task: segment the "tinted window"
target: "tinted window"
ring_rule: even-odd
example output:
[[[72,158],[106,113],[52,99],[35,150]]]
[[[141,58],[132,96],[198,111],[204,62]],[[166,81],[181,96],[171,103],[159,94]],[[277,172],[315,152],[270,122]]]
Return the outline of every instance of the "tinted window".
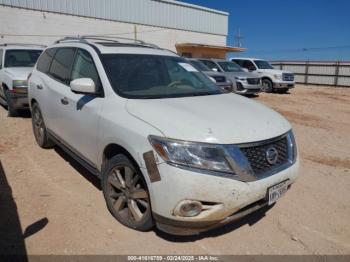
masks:
[[[254,60],[255,63],[259,69],[273,69],[273,68],[267,61],[261,60]]]
[[[209,71],[212,69],[210,69],[203,63],[199,61],[195,60],[190,60],[190,62],[197,70],[202,71]]]
[[[224,62],[218,62],[218,63],[222,69],[226,72],[241,72],[243,71],[240,66],[235,63],[226,61]]]
[[[256,68],[254,64],[250,61],[248,60],[244,60],[243,63],[242,67],[243,67],[249,70],[249,71],[253,71],[257,69]]]
[[[42,54],[39,58],[37,64],[37,70],[42,71],[40,72],[46,73],[48,72],[52,61],[52,59],[57,49],[55,48],[50,48],[52,49],[48,49],[44,52]]]
[[[199,60],[202,62],[209,68],[212,70],[215,69],[220,72],[221,71],[219,67],[212,61],[208,60]]]
[[[109,79],[114,90],[125,97],[132,98],[141,98],[145,99],[152,98],[181,97],[204,95],[218,94],[222,93],[212,81],[182,58],[167,56],[139,55],[119,54],[107,54],[101,56]]]
[[[97,87],[101,84],[100,83],[99,76],[91,56],[87,51],[78,49],[76,57],[72,70],[72,75],[71,80],[74,80],[80,78],[91,78],[94,82]]]
[[[242,68],[243,62],[244,61],[235,59],[231,61],[233,61],[233,62],[241,66]]]
[[[75,49],[73,48],[59,48],[56,53],[53,59],[50,69],[49,74],[53,77],[62,82],[66,84],[69,84],[71,67],[73,62],[75,53]]]
[[[5,58],[4,67],[33,67],[42,52],[42,50],[7,50],[5,54]]]

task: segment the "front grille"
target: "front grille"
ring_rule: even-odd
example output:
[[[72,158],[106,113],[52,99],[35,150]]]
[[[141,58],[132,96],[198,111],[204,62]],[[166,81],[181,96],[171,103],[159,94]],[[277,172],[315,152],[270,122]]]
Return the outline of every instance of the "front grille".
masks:
[[[283,73],[282,76],[283,81],[294,81],[294,74],[288,73]]]
[[[220,83],[221,82],[226,82],[226,80],[224,76],[213,76],[213,77],[216,81],[216,82]]]
[[[276,141],[260,145],[249,147],[242,147],[241,150],[248,160],[254,172],[255,176],[258,176],[273,169],[280,167],[288,162],[288,146],[287,137],[284,137]],[[277,149],[278,155],[277,162],[274,164],[270,164],[267,160],[267,153],[266,153],[268,149],[273,148]]]
[[[260,84],[260,78],[248,78],[247,80],[248,84],[252,85],[256,85]]]

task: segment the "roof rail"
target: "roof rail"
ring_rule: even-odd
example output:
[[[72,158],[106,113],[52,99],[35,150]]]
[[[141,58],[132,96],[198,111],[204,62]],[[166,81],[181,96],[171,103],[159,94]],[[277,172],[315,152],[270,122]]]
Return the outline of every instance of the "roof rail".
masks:
[[[0,43],[0,46],[9,46],[13,45],[22,46],[36,46],[45,48],[48,46],[39,44],[22,43]]]
[[[65,37],[54,42],[56,44],[66,42],[73,42],[88,43],[93,42],[91,43],[96,43],[103,44],[101,43],[120,44],[142,46],[143,46],[160,49],[158,48],[161,48],[156,45],[151,43],[147,43],[141,40],[134,40],[136,39],[122,37],[93,35],[82,35],[84,36],[70,37]]]

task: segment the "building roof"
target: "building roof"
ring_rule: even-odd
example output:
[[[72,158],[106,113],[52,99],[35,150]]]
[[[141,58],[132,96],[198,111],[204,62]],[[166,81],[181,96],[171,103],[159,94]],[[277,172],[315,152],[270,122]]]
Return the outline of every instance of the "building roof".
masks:
[[[46,12],[50,12],[114,21],[174,29],[213,34],[218,35],[227,36],[228,32],[228,13],[195,5],[172,0],[78,0],[12,0],[0,0],[0,5],[15,7]]]

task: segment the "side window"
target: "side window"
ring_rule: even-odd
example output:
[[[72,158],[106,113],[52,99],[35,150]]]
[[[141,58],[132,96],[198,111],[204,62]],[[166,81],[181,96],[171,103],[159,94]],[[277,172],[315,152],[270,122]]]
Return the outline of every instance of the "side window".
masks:
[[[243,61],[242,60],[234,59],[233,62],[241,66],[242,68],[243,66]]]
[[[73,63],[74,58],[76,49],[74,48],[58,48],[58,49],[53,59],[49,72],[50,75],[59,81],[63,83],[68,85],[70,81],[70,77],[71,67]]]
[[[213,62],[208,60],[199,60],[202,62],[208,67],[212,70],[215,69],[219,72],[221,71],[220,68],[216,65],[217,64]]]
[[[94,82],[97,88],[98,91],[101,86],[99,76],[93,60],[91,56],[86,50],[78,49],[76,57],[72,69],[71,81],[80,78],[91,78]]]
[[[55,48],[50,48],[52,49],[48,49],[44,52],[42,54],[39,58],[37,62],[37,70],[41,72],[46,73],[48,72],[54,55],[57,49]]]
[[[3,53],[3,51],[1,48],[0,50],[0,69],[2,69]]]
[[[255,65],[250,61],[249,60],[245,60],[243,63],[243,66],[241,66],[249,70],[250,71],[255,71],[256,69]]]

